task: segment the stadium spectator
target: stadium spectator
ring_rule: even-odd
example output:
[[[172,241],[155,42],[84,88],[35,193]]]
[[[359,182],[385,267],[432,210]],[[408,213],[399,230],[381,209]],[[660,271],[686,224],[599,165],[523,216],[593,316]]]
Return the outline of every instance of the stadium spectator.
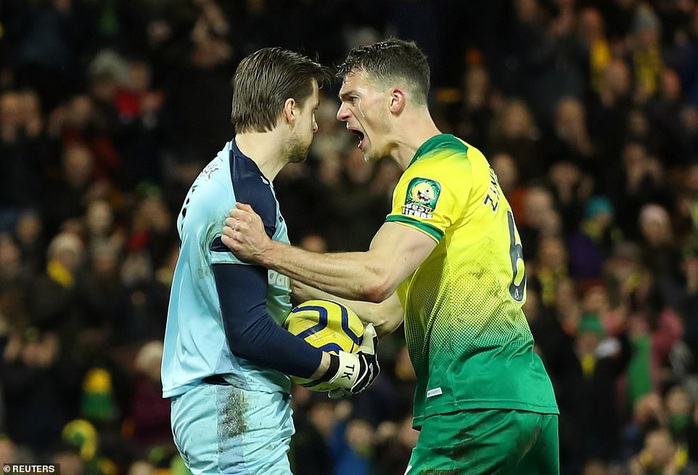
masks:
[[[432,69],[433,94],[428,97],[444,130],[479,138],[513,210],[523,241],[527,267],[532,275],[539,238],[563,227],[570,274],[559,282],[553,308],[541,308],[538,293],[529,286],[527,318],[550,375],[558,374],[559,350],[568,344],[583,308],[607,306],[612,317],[630,311],[629,330],[633,353],[622,401],[628,405],[617,430],[627,429],[636,402],[672,383],[693,389],[698,349],[695,258],[691,243],[698,235],[695,207],[698,148],[698,6],[694,0],[577,2],[544,0],[390,3],[361,0],[353,3],[352,15],[343,15],[340,0],[292,2],[274,0],[170,2],[148,1],[35,0],[3,2],[0,17],[0,234],[0,281],[0,349],[31,324],[45,299],[47,310],[65,312],[65,306],[46,300],[39,288],[69,293],[78,319],[79,345],[60,345],[61,362],[68,353],[82,361],[80,372],[62,382],[77,408],[83,372],[99,358],[110,362],[122,424],[135,382],[134,360],[143,341],[162,337],[167,297],[179,245],[171,231],[187,190],[209,158],[234,133],[228,122],[229,80],[240,59],[264,46],[302,47],[305,54],[332,65],[351,47],[373,42],[399,30],[407,38],[424,38],[421,23],[437,25],[426,45],[440,65]],[[333,188],[346,180],[341,176],[351,137],[336,118],[335,85],[323,87],[319,124],[310,160],[296,170],[285,169],[275,184],[280,206],[289,223],[291,242],[326,251],[331,223],[340,219],[326,204]],[[566,94],[580,100],[586,113],[586,136],[595,148],[598,168],[583,171],[593,182],[591,194],[526,209],[526,191],[560,194],[550,182],[541,147],[551,135],[556,103]],[[84,242],[84,261],[71,290],[45,280],[49,244],[67,230]],[[639,224],[640,211],[647,205],[663,207],[674,235],[655,256]],[[655,306],[676,311],[684,334],[648,325],[647,285],[664,300]],[[114,458],[125,473],[135,461],[134,470],[181,470],[181,461],[168,455],[149,457],[138,454]],[[398,177],[391,161],[382,161],[360,189],[381,190],[384,204]],[[677,252],[678,262],[669,279],[642,268],[638,247],[643,245],[650,262]],[[29,400],[43,385],[16,386],[1,382],[1,401],[14,409],[19,395]],[[59,445],[37,454],[16,440],[16,461],[48,461]],[[408,381],[393,377],[387,365],[379,382],[397,392],[410,391]],[[368,412],[381,411],[383,390],[362,397]],[[658,332],[668,337],[661,367],[652,359]],[[105,445],[119,439],[134,446],[132,438],[97,427]],[[395,334],[382,341],[383,350],[392,356],[404,342]],[[619,458],[626,461],[642,449],[642,437],[637,444],[623,444]],[[62,161],[81,147],[89,149],[71,165],[76,169],[66,174]],[[374,449],[372,462],[376,468],[389,466],[390,455]],[[555,208],[565,201],[590,212],[574,216]],[[580,469],[601,472],[620,469],[595,460]],[[598,196],[608,199],[614,213],[611,224],[599,205]],[[148,112],[135,106],[150,95],[156,98]],[[692,365],[682,355],[682,343],[695,356]],[[411,398],[400,396],[400,412],[412,405]],[[0,431],[14,415],[7,410],[0,419]],[[83,462],[90,473],[98,471],[96,459]],[[298,474],[307,468],[297,459]],[[409,11],[389,12],[396,5]]]

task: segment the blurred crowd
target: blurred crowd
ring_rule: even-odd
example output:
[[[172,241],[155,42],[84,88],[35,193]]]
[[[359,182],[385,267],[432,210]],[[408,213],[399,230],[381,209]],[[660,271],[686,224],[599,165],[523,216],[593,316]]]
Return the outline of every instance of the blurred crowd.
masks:
[[[431,107],[442,131],[459,136],[486,153],[514,210],[523,243],[528,281],[526,312],[538,349],[555,384],[559,404],[562,473],[574,475],[635,474],[698,474],[698,0],[382,0],[217,0],[3,0],[0,11],[0,462],[58,462],[63,474],[187,473],[171,442],[168,401],[161,398],[159,372],[169,287],[179,245],[174,224],[187,188],[202,168],[234,133],[230,124],[230,80],[239,59],[261,47],[276,45],[301,51],[329,65],[338,64],[350,48],[392,35],[415,40],[428,53],[433,71]],[[292,457],[296,475],[402,475],[418,433],[409,427],[414,377],[400,330],[380,342],[382,376],[366,393],[340,402],[294,387],[296,429]],[[365,250],[390,208],[391,191],[401,171],[390,161],[366,164],[353,137],[335,120],[337,84],[324,87],[315,140],[307,162],[286,166],[274,183],[293,243],[316,251]]]

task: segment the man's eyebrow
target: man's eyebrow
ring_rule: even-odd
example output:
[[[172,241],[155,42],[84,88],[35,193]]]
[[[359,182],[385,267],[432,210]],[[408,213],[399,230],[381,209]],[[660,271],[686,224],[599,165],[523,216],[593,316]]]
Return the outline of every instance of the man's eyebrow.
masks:
[[[355,91],[353,90],[349,90],[344,92],[339,91],[341,92],[338,95],[339,99],[343,100],[344,99],[351,95],[355,94]]]

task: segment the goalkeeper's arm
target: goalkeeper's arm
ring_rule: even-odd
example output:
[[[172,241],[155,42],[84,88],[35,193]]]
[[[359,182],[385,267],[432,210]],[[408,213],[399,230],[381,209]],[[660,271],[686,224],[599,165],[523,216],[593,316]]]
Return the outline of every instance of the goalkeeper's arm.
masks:
[[[230,350],[235,355],[285,373],[310,379],[328,381],[355,394],[367,388],[379,372],[374,350],[376,335],[372,326],[367,327],[358,353],[339,352],[339,355],[331,354],[314,347],[304,340],[293,335],[273,321],[266,311],[266,300],[268,288],[267,271],[259,265],[214,264],[213,268],[220,305],[224,329]]]
[[[305,378],[311,378],[315,375],[324,373],[329,365],[323,362],[327,358],[321,350],[296,337],[275,322],[269,315],[266,309],[266,301],[268,289],[267,270],[259,266],[231,264],[213,264],[213,268],[220,305],[224,330],[230,351],[235,355],[267,367],[289,374]]]

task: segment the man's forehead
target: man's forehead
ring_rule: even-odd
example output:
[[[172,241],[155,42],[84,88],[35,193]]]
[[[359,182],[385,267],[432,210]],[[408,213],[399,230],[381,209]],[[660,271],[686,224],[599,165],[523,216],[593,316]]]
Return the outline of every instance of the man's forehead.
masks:
[[[339,94],[341,96],[353,92],[357,92],[358,89],[366,89],[369,83],[365,70],[353,70],[348,73],[344,75],[341,88]]]

